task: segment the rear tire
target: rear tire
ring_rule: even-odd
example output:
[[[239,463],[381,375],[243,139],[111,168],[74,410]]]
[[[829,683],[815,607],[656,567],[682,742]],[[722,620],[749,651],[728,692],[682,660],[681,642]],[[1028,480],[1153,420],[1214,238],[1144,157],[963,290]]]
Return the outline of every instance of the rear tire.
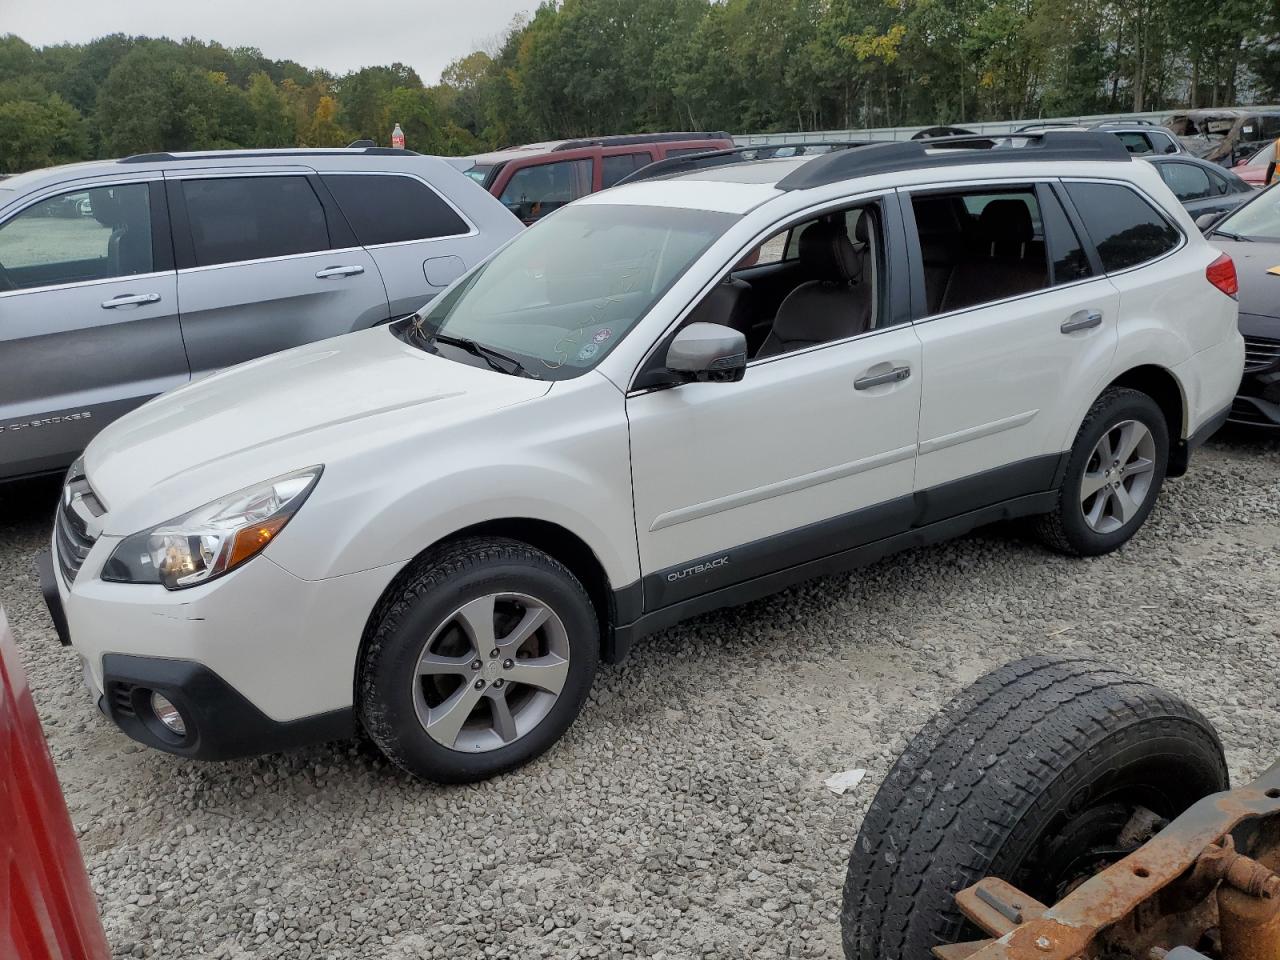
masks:
[[[1080,881],[1114,860],[1121,832],[1143,809],[1170,820],[1196,801],[1229,785],[1226,763],[1216,731],[1197,710],[1162,689],[1097,663],[1037,657],[1002,666],[963,691],[909,743],[875,796],[860,829],[849,864],[842,907],[843,944],[846,960],[929,960],[932,946],[982,938],[955,907],[954,894],[987,876],[1001,877],[1050,906]]]
[[[425,557],[382,602],[358,664],[357,686],[358,714],[365,730],[384,755],[412,775],[441,783],[473,782],[491,777],[529,762],[553,745],[573,723],[588,693],[597,667],[600,637],[594,606],[579,580],[557,560],[521,542],[498,538],[475,538],[455,542]]]
[[[1044,544],[1057,551],[1071,556],[1094,556],[1114,551],[1130,539],[1142,526],[1153,508],[1165,478],[1169,456],[1169,432],[1162,410],[1150,396],[1132,389],[1110,387],[1091,406],[1073,444],[1055,509],[1036,520],[1035,532]]]

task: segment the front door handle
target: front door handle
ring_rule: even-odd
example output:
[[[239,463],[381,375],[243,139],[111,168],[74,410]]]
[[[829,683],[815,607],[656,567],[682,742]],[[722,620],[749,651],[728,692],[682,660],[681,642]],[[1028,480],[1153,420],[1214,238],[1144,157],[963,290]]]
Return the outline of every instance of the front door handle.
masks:
[[[1100,326],[1103,320],[1102,312],[1095,310],[1081,310],[1071,315],[1069,319],[1061,324],[1060,330],[1063,334],[1067,334]]]
[[[330,267],[320,270],[315,273],[315,278],[320,279],[339,278],[362,274],[364,271],[364,267],[359,265],[350,265],[346,266],[340,266]]]
[[[125,306],[132,306],[155,303],[161,301],[161,296],[156,293],[146,293],[148,294],[124,295],[116,296],[101,303],[102,309],[113,309]]]
[[[859,391],[882,385],[904,381],[911,376],[911,368],[907,366],[900,366],[885,373],[861,377],[854,382],[854,388]]]

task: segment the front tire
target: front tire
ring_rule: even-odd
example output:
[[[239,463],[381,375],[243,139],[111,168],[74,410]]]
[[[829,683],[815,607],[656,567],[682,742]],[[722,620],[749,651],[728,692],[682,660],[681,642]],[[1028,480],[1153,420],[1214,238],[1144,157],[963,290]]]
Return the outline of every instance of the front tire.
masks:
[[[956,894],[986,876],[1001,877],[1040,902],[1052,905],[1094,873],[1144,842],[1147,835],[1203,797],[1229,787],[1226,763],[1216,731],[1196,709],[1160,688],[1094,662],[1037,657],[1002,666],[965,689],[909,743],[875,796],[861,826],[849,864],[842,906],[842,933],[846,960],[929,960],[932,947],[982,938],[953,902]]]
[[[1165,478],[1169,455],[1169,432],[1162,410],[1149,395],[1127,388],[1109,388],[1097,399],[1087,414],[1074,442],[1055,510],[1038,519],[1035,530],[1040,540],[1052,549],[1071,556],[1096,556],[1116,550],[1139,531],[1153,508]]]
[[[526,544],[502,538],[474,538],[453,543],[423,559],[382,603],[357,667],[358,716],[372,740],[389,759],[416,777],[443,783],[474,782],[511,770],[540,755],[559,739],[575,719],[589,691],[598,663],[600,632],[593,604],[578,579],[558,561]]]

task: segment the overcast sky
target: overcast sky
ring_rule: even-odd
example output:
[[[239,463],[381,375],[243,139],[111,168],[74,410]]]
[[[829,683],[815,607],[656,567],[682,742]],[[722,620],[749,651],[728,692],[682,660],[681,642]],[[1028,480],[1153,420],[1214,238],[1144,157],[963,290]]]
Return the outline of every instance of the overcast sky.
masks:
[[[272,59],[292,59],[310,67],[322,67],[339,74],[359,67],[401,61],[415,68],[427,84],[433,83],[448,63],[490,43],[503,32],[515,13],[535,10],[539,0],[0,0],[0,33],[15,33],[36,47],[63,42],[82,42],[113,32],[182,38],[189,35],[234,46],[255,46]]]

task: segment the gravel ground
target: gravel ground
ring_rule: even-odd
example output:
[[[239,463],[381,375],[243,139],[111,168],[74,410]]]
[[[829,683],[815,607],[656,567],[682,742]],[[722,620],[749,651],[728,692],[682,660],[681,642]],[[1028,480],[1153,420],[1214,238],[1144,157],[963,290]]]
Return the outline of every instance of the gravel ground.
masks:
[[[1276,758],[1275,721],[1280,709],[1280,442],[1231,435],[1213,442],[1194,463],[1191,475],[1168,486],[1147,529],[1120,553],[1089,561],[1062,559],[1002,529],[889,559],[854,575],[824,579],[742,608],[709,615],[642,642],[624,666],[603,668],[585,712],[563,743],[525,770],[476,787],[441,788],[415,783],[362,749],[342,744],[244,762],[203,766],[138,748],[102,720],[80,686],[75,655],[58,647],[41,605],[30,559],[44,541],[56,489],[48,483],[0,489],[0,594],[18,639],[114,949],[120,957],[733,957],[839,957],[838,904],[847,854],[869,799],[905,740],[956,688],[1007,659],[1039,651],[1091,655],[1122,664],[1189,697],[1219,726],[1236,780],[1250,778]],[[863,786],[840,798],[822,787],[824,777],[852,766],[870,769]]]

